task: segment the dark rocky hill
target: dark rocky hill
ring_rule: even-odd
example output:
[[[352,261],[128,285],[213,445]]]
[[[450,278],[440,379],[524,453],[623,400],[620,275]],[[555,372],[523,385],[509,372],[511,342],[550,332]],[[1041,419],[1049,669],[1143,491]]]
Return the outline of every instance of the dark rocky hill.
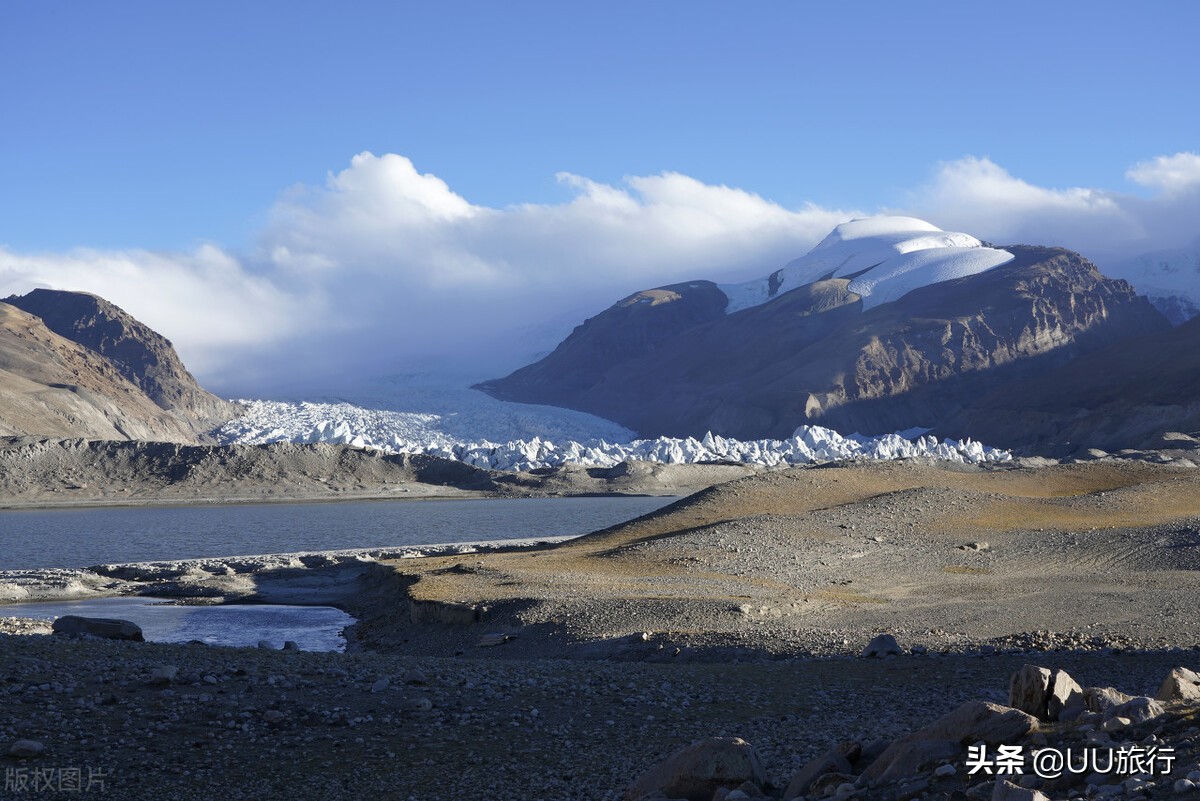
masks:
[[[27,295],[7,298],[0,306],[0,435],[155,440],[190,442],[203,438],[203,433],[237,414],[240,407],[204,391],[182,364],[169,341],[102,298],[82,293],[36,290]]]
[[[206,430],[236,415],[236,405],[215,396],[201,387],[179,359],[170,341],[105,299],[87,293],[40,289],[36,289],[23,296],[10,296],[3,301],[41,318],[50,330],[99,354],[112,363],[123,377],[140,388],[160,407],[194,421],[197,427]]]
[[[504,378],[482,384],[479,388],[504,399],[567,406],[615,420],[645,435],[703,435],[706,431],[744,438],[788,436],[800,424],[820,424],[846,432],[879,433],[916,426],[939,426],[1012,382],[1047,378],[1077,357],[1133,337],[1171,336],[1169,322],[1125,282],[1106,278],[1081,255],[1057,248],[1007,246],[1013,261],[979,274],[929,285],[866,310],[846,278],[831,278],[799,287],[759,305],[725,315],[721,289],[705,282],[676,285],[631,296],[581,325],[551,355]]]

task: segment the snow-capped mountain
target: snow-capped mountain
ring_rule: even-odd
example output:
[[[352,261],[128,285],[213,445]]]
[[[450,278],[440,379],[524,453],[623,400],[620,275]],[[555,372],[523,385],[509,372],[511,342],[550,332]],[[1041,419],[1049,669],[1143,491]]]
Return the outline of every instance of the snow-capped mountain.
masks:
[[[731,313],[764,303],[792,289],[823,280],[838,278],[851,279],[847,290],[861,297],[865,308],[896,300],[916,288],[981,273],[1012,260],[1012,253],[984,246],[982,242],[969,234],[946,232],[925,221],[909,217],[885,216],[855,220],[839,225],[807,254],[765,278],[736,285],[719,285],[719,289],[730,299],[725,311]]]
[[[619,422],[644,436],[702,436],[708,431],[737,439],[786,438],[801,424],[874,434],[922,425],[946,436],[962,437],[974,432],[936,428],[1010,382],[1053,371],[1080,355],[1130,337],[1161,334],[1170,327],[1167,320],[1125,282],[1108,279],[1080,255],[1064,249],[1015,245],[992,249],[970,234],[947,232],[919,219],[889,217],[850,221],[839,226],[807,254],[763,279],[730,286],[699,280],[637,292],[581,324],[550,355],[505,377],[478,386],[499,399],[565,406]],[[1024,444],[1020,428],[1000,432],[1002,446]]]
[[[1147,296],[1154,305],[1176,325],[1180,324],[1200,314],[1200,239],[1190,247],[1150,253],[1104,268],[1107,275],[1129,281],[1139,293]]]

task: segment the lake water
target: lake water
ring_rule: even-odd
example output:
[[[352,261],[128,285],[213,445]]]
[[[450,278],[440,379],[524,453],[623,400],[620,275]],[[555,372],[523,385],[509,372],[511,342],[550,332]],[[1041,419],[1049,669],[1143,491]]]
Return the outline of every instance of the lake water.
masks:
[[[186,642],[197,640],[213,645],[253,646],[265,639],[278,649],[288,640],[295,641],[303,651],[341,651],[346,646],[341,630],[355,621],[351,616],[335,608],[270,605],[189,606],[169,604],[146,598],[108,598],[82,601],[19,604],[0,606],[0,616],[50,619],[65,615],[124,619],[139,624],[147,640],[158,642]]]
[[[380,548],[443,543],[580,535],[649,513],[675,500],[671,497],[607,497],[578,498],[332,502],[328,503],[0,511],[0,570],[87,566],[100,564],[307,551]]]

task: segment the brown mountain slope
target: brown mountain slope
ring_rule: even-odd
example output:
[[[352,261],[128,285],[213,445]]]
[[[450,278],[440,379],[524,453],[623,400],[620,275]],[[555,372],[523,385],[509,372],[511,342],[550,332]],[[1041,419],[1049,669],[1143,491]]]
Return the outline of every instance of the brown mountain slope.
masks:
[[[188,421],[199,431],[208,430],[237,414],[237,406],[219,398],[204,390],[184,366],[168,340],[105,299],[87,293],[37,289],[23,296],[11,296],[4,301],[42,319],[50,330],[99,354],[113,364],[123,377],[140,388],[160,408],[171,411]]]
[[[1053,372],[1013,382],[984,397],[944,422],[936,433],[957,437],[969,432],[974,437],[999,446],[1024,445],[1045,451],[1057,449],[1064,453],[1088,447],[1112,450],[1150,446],[1165,432],[1200,433],[1200,318],[1195,318],[1175,329],[1122,341],[1083,355]]]
[[[915,290],[896,301],[865,310],[842,278],[822,281],[784,293],[772,301],[731,314],[696,314],[682,327],[665,313],[675,303],[697,304],[687,292],[672,303],[623,303],[587,321],[544,360],[480,388],[506,400],[559,404],[612,419],[647,435],[702,435],[707,431],[744,438],[785,437],[801,424],[820,424],[848,432],[876,433],[942,422],[1006,383],[1057,368],[1078,355],[1128,337],[1165,332],[1169,323],[1126,283],[1105,278],[1083,256],[1061,249],[1008,245],[1014,261],[984,273]],[[617,353],[607,344],[620,337],[636,314],[641,329],[654,331],[654,339],[635,353]]]
[[[30,435],[106,439],[142,439],[186,442],[195,438],[196,431],[189,422],[155,404],[142,390],[124,378],[116,366],[97,353],[48,329],[41,319],[6,303],[0,303],[0,436]]]

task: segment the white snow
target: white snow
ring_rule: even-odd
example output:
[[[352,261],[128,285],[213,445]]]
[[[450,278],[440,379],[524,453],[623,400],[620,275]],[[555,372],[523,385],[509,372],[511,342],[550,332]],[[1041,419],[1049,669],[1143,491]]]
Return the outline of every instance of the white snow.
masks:
[[[1006,263],[1014,257],[1007,252],[984,247],[979,240],[968,234],[943,231],[930,223],[911,217],[887,216],[853,220],[838,226],[806,255],[790,263],[779,272],[777,290],[771,294],[769,277],[740,284],[719,286],[729,299],[726,312],[731,313],[764,303],[784,292],[827,278],[852,278],[851,291],[862,294],[866,308],[894,300],[919,287],[976,274]]]
[[[1200,239],[1190,247],[1150,253],[1113,265],[1103,267],[1102,271],[1106,276],[1127,280],[1138,293],[1152,299],[1173,297],[1185,300],[1193,307],[1200,307]]]
[[[630,433],[606,421],[599,421],[613,430],[624,432],[624,437],[554,440],[540,436],[497,441],[456,436],[446,430],[442,415],[363,408],[347,403],[244,401],[248,413],[214,432],[221,442],[253,444],[284,441],[307,443],[322,442],[377,449],[388,453],[421,453],[461,461],[481,468],[524,471],[567,464],[612,466],[631,459],[673,464],[721,461],[730,461],[772,466],[858,458],[889,459],[923,456],[948,461],[971,463],[1009,461],[1012,454],[971,441],[939,440],[928,435],[907,439],[895,433],[877,437],[847,436],[820,426],[799,426],[790,439],[742,441],[709,434],[701,439],[660,437],[652,440],[633,439]],[[487,421],[477,419],[475,427],[487,427]],[[493,402],[501,406],[520,407],[525,405]],[[549,407],[524,407],[536,410]]]
[[[847,290],[862,296],[864,309],[894,301],[915,289],[950,280],[974,275],[1011,261],[1014,257],[1006,251],[982,247],[939,247],[908,252],[892,258],[850,282]]]

